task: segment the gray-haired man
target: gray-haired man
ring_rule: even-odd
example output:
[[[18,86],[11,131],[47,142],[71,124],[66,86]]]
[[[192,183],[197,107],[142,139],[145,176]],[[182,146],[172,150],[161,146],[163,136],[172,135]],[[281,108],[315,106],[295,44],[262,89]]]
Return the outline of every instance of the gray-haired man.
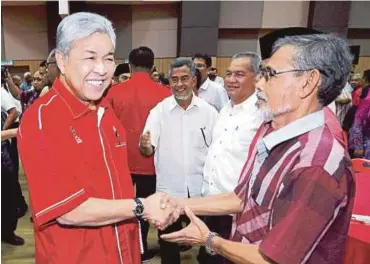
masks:
[[[35,257],[36,263],[90,263],[141,264],[138,219],[156,220],[158,225],[167,222],[171,223],[172,210],[160,210],[160,203],[164,195],[158,194],[140,200],[135,198],[127,161],[127,145],[124,130],[109,104],[102,96],[110,84],[115,68],[114,56],[116,36],[110,21],[100,15],[89,13],[76,13],[63,19],[57,30],[57,43],[56,60],[61,73],[60,78],[55,80],[52,90],[33,104],[24,116],[18,133],[20,152],[29,186],[34,221],[36,250]]]
[[[342,263],[346,239],[354,200],[355,186],[349,156],[344,145],[339,123],[334,115],[328,115],[323,108],[334,100],[342,90],[350,72],[352,59],[346,41],[336,36],[322,34],[314,35],[290,36],[279,40],[275,43],[272,55],[261,69],[262,79],[257,83],[259,104],[266,117],[265,123],[261,126],[252,142],[247,160],[241,174],[238,185],[233,192],[201,198],[182,201],[190,208],[185,210],[192,222],[187,228],[174,234],[163,235],[162,238],[173,242],[206,245],[209,252],[221,254],[234,263],[290,263],[333,264]],[[197,214],[208,215],[234,214],[231,241],[219,237],[208,229],[190,210]]]
[[[256,83],[258,79],[259,69],[261,58],[255,52],[242,52],[234,55],[230,64],[226,72],[225,82],[227,91],[230,98],[229,102],[221,110],[212,133],[213,141],[210,147],[206,160],[204,170],[204,177],[202,195],[204,196],[221,194],[233,191],[237,185],[240,174],[248,153],[250,144],[263,120],[256,105],[257,99],[255,91]],[[225,238],[229,238],[232,224],[232,216],[228,215],[223,215],[219,216],[209,216],[205,217],[205,222],[210,229]],[[202,247],[198,259],[199,263],[221,264],[223,261],[222,257],[205,254],[204,247]]]

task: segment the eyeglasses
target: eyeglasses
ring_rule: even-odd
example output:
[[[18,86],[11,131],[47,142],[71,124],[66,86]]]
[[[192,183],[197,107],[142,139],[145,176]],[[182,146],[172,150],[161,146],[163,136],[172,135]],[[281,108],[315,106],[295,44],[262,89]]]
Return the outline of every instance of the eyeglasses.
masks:
[[[260,74],[264,79],[265,77],[266,82],[267,82],[273,77],[280,74],[292,72],[299,72],[310,71],[314,69],[300,69],[282,70],[277,70],[273,69],[270,67],[264,67],[260,66]]]
[[[204,68],[207,66],[204,64],[199,63],[195,64],[196,68]]]

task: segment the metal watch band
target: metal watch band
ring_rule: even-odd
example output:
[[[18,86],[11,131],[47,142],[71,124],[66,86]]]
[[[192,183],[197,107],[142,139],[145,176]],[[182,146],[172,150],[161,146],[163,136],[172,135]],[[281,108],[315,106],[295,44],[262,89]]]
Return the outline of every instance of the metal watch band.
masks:
[[[210,232],[207,238],[205,246],[206,250],[207,253],[211,255],[215,255],[217,254],[212,248],[214,236],[215,237],[220,235],[214,232]]]

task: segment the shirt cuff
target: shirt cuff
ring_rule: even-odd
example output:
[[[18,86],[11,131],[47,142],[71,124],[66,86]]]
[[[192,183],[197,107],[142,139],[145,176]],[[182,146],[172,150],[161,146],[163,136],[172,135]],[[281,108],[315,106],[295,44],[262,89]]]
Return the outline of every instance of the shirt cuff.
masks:
[[[56,219],[61,216],[71,211],[90,198],[84,189],[80,189],[80,190],[67,197],[66,198],[55,203],[46,208],[34,213],[34,220],[35,226],[39,228],[51,221]]]

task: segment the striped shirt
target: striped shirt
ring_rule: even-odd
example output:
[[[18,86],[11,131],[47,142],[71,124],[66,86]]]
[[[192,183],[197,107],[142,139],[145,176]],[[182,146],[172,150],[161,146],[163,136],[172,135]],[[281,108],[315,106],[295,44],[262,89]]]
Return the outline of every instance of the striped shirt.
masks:
[[[235,241],[259,245],[261,252],[277,263],[298,263],[333,264],[341,263],[353,205],[354,189],[353,174],[349,157],[343,145],[342,133],[337,133],[339,124],[334,115],[329,115],[324,111],[318,111],[293,122],[273,132],[271,123],[262,124],[252,142],[248,156],[235,191],[236,195],[244,202],[243,211],[234,217],[231,239]]]

